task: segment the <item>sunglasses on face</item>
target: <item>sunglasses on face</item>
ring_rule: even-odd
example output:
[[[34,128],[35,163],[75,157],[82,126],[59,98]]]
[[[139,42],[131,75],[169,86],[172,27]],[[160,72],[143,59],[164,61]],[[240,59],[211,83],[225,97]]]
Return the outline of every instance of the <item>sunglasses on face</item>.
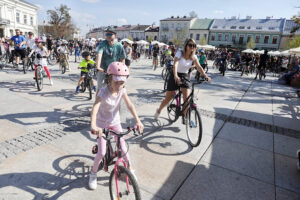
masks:
[[[196,44],[191,44],[191,43],[187,45],[191,48],[196,48]]]
[[[106,35],[105,33],[106,37],[110,37],[114,34],[110,33],[106,33]]]

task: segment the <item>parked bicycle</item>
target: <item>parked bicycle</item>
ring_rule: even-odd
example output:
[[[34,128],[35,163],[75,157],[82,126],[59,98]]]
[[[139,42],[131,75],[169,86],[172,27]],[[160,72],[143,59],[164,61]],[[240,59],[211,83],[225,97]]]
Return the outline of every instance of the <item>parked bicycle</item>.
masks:
[[[184,118],[184,114],[185,110],[187,110],[185,118],[186,130],[187,135],[189,142],[192,147],[196,147],[200,144],[202,137],[202,123],[200,114],[194,101],[194,87],[196,84],[200,84],[208,80],[206,79],[202,79],[197,82],[192,83],[192,89],[190,94],[185,101],[181,104],[181,99],[182,93],[179,87],[178,91],[171,101],[167,107],[168,116],[170,120],[172,123],[176,121],[180,116]]]
[[[106,149],[106,153],[99,166],[99,170],[104,169],[104,171],[108,171],[108,166],[114,165],[114,169],[111,172],[109,180],[109,188],[110,196],[112,200],[119,200],[124,197],[126,199],[132,199],[141,200],[141,195],[139,187],[137,182],[134,176],[128,168],[128,164],[123,157],[121,148],[120,139],[124,136],[132,132],[136,134],[136,128],[128,128],[127,132],[121,133],[117,133],[110,129],[103,129],[103,137],[107,142]],[[113,136],[117,136],[116,150],[113,150],[112,143]],[[92,148],[92,153],[95,154],[98,152],[98,146],[96,145]]]

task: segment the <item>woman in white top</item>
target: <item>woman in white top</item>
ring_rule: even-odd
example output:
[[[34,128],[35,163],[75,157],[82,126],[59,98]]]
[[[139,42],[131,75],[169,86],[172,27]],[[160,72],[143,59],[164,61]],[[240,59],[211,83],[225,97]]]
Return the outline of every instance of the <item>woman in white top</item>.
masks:
[[[210,82],[210,79],[205,73],[198,60],[197,56],[195,55],[196,49],[196,44],[194,40],[192,39],[187,39],[184,44],[184,46],[182,50],[177,51],[177,52],[174,59],[173,75],[171,75],[168,81],[167,88],[166,96],[157,110],[155,114],[156,121],[158,117],[161,112],[161,111],[170,101],[174,95],[179,86],[177,85],[180,85],[183,96],[183,99],[186,100],[190,92],[189,87],[190,89],[190,86],[188,76],[188,72],[190,68],[191,68],[193,64],[197,67],[197,69],[205,79],[206,77]]]
[[[35,57],[34,61],[35,67],[35,78],[36,76],[37,65],[40,65],[44,67],[44,71],[45,70],[50,82],[50,85],[53,85],[53,83],[51,79],[51,75],[49,70],[47,66],[47,62],[48,52],[47,48],[43,46],[43,40],[39,38],[36,38],[35,40],[36,44],[33,48],[31,52],[28,57],[31,57],[32,53],[36,52],[35,53]]]

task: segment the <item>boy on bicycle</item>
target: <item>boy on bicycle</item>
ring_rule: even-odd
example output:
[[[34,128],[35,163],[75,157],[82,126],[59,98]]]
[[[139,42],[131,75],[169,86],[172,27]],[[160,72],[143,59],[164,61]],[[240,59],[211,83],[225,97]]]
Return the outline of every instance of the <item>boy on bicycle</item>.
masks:
[[[90,53],[86,51],[82,53],[82,57],[84,58],[81,63],[80,63],[78,68],[81,69],[81,73],[80,77],[81,75],[79,82],[78,80],[78,84],[76,88],[76,93],[80,92],[79,91],[80,86],[82,82],[83,82],[85,77],[87,76],[88,70],[88,65],[90,65],[95,66],[95,62],[90,58]],[[92,79],[92,83],[94,91],[96,92],[96,88],[93,80]]]

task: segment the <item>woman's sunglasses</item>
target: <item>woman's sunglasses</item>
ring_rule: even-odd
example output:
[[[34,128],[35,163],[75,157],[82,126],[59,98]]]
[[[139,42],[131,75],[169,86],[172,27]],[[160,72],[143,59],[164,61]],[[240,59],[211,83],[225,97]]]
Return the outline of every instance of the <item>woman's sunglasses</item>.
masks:
[[[191,44],[191,43],[187,45],[191,48],[196,48],[196,44]]]

